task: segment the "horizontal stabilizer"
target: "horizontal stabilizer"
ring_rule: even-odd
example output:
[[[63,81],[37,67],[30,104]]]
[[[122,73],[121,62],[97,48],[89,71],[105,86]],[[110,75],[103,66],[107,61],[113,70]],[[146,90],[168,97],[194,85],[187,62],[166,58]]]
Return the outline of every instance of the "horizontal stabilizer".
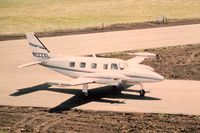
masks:
[[[31,66],[36,65],[43,63],[45,62],[43,61],[34,61],[36,62],[27,63],[16,67],[18,68],[22,68]]]
[[[155,54],[146,52],[136,52],[138,53],[133,53],[133,55],[143,57],[151,58],[157,56]]]

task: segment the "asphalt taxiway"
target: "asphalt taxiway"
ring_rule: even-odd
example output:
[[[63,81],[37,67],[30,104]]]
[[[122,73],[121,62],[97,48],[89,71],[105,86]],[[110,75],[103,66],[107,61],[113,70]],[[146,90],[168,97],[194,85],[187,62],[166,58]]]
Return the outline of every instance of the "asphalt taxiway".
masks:
[[[31,53],[26,41],[27,40],[13,40],[11,41],[1,41],[0,44],[0,105],[26,106],[49,107],[56,111],[59,108],[63,109],[76,108],[94,110],[104,110],[138,112],[148,112],[171,113],[200,114],[200,81],[170,80],[166,80],[159,83],[145,84],[144,87],[152,92],[147,94],[147,97],[143,98],[138,97],[136,93],[128,91],[124,92],[121,94],[115,94],[110,87],[99,87],[99,85],[90,85],[91,88],[94,88],[92,92],[92,96],[88,98],[82,97],[80,90],[81,86],[60,88],[58,87],[45,85],[44,82],[52,80],[71,80],[65,76],[49,70],[40,66],[35,66],[22,69],[17,69],[16,66],[32,61]],[[147,29],[111,32],[88,34],[69,36],[55,37],[41,38],[41,40],[49,49],[53,53],[67,55],[82,55],[96,53],[100,53],[117,51],[159,47],[166,46],[190,44],[200,42],[200,24],[191,25],[168,27]],[[129,87],[130,90],[138,89],[138,86]]]

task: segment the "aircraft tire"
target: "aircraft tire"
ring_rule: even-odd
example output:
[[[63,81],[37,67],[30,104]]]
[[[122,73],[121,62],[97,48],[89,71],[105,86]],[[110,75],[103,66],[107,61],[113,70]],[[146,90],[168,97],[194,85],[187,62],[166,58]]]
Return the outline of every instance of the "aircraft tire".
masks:
[[[139,93],[141,97],[144,97],[145,95],[145,91],[146,90],[143,89],[139,90]]]
[[[87,93],[85,92],[83,92],[83,96],[87,97],[90,96],[90,91],[89,89]]]

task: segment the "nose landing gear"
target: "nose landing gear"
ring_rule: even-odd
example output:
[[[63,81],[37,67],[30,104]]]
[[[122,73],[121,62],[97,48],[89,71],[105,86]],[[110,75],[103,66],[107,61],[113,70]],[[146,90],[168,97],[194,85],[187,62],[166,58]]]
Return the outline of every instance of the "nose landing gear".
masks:
[[[145,93],[146,93],[144,89],[140,89],[142,90],[139,90],[139,95],[142,97],[144,97]]]
[[[139,95],[142,97],[144,97],[146,92],[145,91],[143,88],[143,86],[140,82],[139,84],[141,88],[141,90],[139,90]]]

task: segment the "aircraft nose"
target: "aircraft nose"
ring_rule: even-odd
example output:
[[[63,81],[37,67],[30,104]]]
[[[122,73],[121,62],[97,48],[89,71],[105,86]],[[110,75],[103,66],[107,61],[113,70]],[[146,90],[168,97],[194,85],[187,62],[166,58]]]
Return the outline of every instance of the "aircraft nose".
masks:
[[[154,78],[158,80],[159,81],[165,80],[164,79],[164,77],[157,73],[154,73]]]

